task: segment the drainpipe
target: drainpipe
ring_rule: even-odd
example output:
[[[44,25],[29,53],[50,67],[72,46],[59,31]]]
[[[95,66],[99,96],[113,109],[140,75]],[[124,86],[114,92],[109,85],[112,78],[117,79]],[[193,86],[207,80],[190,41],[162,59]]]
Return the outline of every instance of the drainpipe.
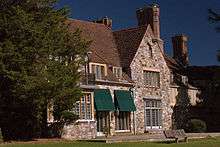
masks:
[[[135,116],[135,112],[133,110],[133,129],[135,135],[136,133],[136,127]]]
[[[90,55],[93,53],[90,51],[86,53],[85,60],[86,64],[85,65],[85,71],[86,81],[86,85],[89,85],[89,80],[90,70],[89,66],[90,60]]]

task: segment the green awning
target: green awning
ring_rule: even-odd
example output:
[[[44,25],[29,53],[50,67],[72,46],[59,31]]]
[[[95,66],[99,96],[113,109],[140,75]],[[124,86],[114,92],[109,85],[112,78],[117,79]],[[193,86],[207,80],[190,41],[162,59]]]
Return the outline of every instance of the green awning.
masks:
[[[124,111],[129,112],[136,111],[136,106],[135,108],[134,100],[132,96],[130,91],[120,90],[115,90],[115,102],[116,108],[120,111]]]
[[[110,90],[106,89],[96,89],[94,92],[94,102],[96,111],[113,111],[115,110],[114,105],[112,100],[112,96],[111,95]]]

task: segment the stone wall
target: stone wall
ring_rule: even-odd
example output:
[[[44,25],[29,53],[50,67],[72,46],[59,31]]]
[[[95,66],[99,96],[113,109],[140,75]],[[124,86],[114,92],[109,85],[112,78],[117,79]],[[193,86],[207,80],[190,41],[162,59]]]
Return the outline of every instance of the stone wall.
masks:
[[[170,72],[168,67],[163,56],[162,50],[159,45],[159,44],[152,41],[152,36],[151,34],[147,32],[144,37],[136,54],[130,66],[132,79],[135,83],[135,103],[137,108],[136,115],[136,122],[137,132],[140,133],[144,133],[145,129],[144,115],[144,98],[161,99],[162,105],[162,124],[163,129],[170,129],[172,125],[172,110],[170,106],[169,98],[170,86]],[[145,86],[144,82],[143,71],[145,70],[149,70],[156,71],[160,73],[160,86],[158,87],[149,87]],[[152,49],[152,52],[153,56],[151,56],[151,55],[148,44],[150,44]]]
[[[70,140],[81,139],[91,139],[95,138],[97,133],[96,132],[96,122],[94,121],[77,121],[76,123],[67,125],[64,126],[62,134],[62,138]]]
[[[95,120],[79,120],[75,123],[64,126],[62,136],[62,138],[67,139],[75,140],[76,139],[91,139],[96,137],[97,135],[97,127],[96,125],[97,121]],[[96,88],[101,89],[108,89],[110,90],[114,103],[114,90],[129,90],[130,87],[124,86],[120,86],[102,85],[96,85]],[[116,134],[115,129],[115,117],[114,112],[111,112],[109,113],[110,117],[110,135],[114,135]],[[134,131],[133,114],[133,113],[131,113],[131,133],[135,132]]]

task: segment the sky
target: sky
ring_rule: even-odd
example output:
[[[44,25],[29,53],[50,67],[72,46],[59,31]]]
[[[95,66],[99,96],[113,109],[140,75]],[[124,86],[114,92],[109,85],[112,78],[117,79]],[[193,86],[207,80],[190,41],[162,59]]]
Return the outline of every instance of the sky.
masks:
[[[220,13],[220,0],[154,0],[60,0],[57,5],[59,7],[67,6],[70,10],[70,17],[74,19],[86,20],[90,21],[107,16],[113,19],[113,30],[118,30],[126,28],[137,27],[136,10],[148,4],[152,4],[154,2],[158,3],[160,7],[161,38],[165,41],[165,51],[168,55],[172,56],[172,48],[171,37],[172,37],[178,34],[186,34],[189,38],[188,44],[189,52],[190,65],[204,66],[211,65],[218,65],[220,64],[217,60],[216,55],[218,50],[220,50],[220,34],[215,31],[216,24],[211,24],[208,20],[208,9],[211,8],[216,11]]]

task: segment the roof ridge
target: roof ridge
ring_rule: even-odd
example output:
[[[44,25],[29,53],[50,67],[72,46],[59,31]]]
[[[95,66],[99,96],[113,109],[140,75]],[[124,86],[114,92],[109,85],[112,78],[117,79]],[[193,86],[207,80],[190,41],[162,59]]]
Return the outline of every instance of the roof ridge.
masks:
[[[70,18],[67,19],[70,21],[77,21],[82,23],[86,23],[96,25],[103,26],[107,28],[110,28],[101,23],[98,23],[86,20],[82,20]]]
[[[137,30],[141,28],[146,28],[147,30],[148,25],[143,25],[145,26],[140,26],[129,28],[127,28],[120,30],[113,31],[113,33],[121,32],[130,31]]]

